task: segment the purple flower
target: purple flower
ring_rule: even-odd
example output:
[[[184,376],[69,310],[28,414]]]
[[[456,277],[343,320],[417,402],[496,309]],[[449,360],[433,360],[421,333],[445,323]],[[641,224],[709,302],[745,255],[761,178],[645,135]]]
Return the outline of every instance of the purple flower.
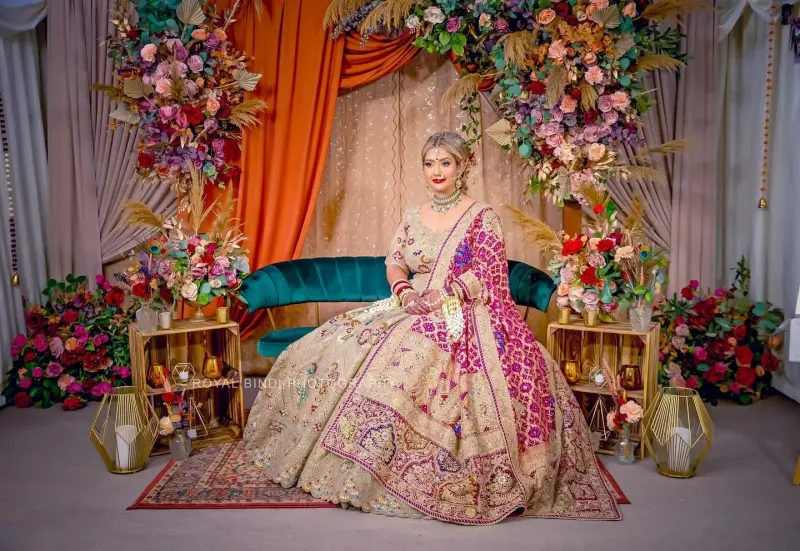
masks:
[[[237,278],[235,274],[235,271],[231,270],[225,272],[225,276],[227,281],[227,286],[229,287],[233,287],[235,286],[237,282]]]
[[[499,32],[507,32],[509,28],[509,24],[506,20],[501,18],[502,19],[497,19],[494,24],[494,28]]]
[[[204,127],[207,133],[207,134],[211,134],[217,131],[219,127],[218,122],[214,119],[206,119],[204,122]]]
[[[34,378],[38,378],[42,376],[44,372],[44,370],[39,366],[35,366],[32,371],[32,375]]]
[[[10,353],[12,357],[19,356],[21,353],[21,349],[16,347],[12,346],[10,350]]]
[[[206,46],[207,46],[211,49],[216,49],[220,47],[221,43],[220,39],[215,35],[211,34],[206,38],[205,42]]]
[[[53,337],[50,342],[49,346],[51,354],[58,359],[61,356],[64,350],[62,339],[59,337]]]
[[[224,159],[224,146],[225,142],[221,139],[217,139],[212,141],[212,147],[214,151],[216,156]]]
[[[211,268],[209,272],[209,275],[215,277],[226,274],[225,273],[225,266],[218,262],[215,262]]]
[[[200,73],[203,69],[204,62],[200,56],[194,55],[187,60],[187,64],[190,70],[195,73]]]
[[[46,368],[46,372],[48,377],[58,377],[63,371],[63,367],[59,363],[55,362],[51,362]]]
[[[188,50],[181,45],[181,46],[177,47],[175,51],[175,56],[178,61],[184,62],[188,58],[189,54]]]
[[[40,333],[36,337],[33,344],[36,350],[41,353],[47,351],[49,347],[46,336]]]
[[[196,279],[203,278],[208,272],[208,268],[207,264],[201,262],[194,265],[191,270],[192,275]]]
[[[176,106],[168,105],[170,106],[164,106],[159,109],[159,115],[163,121],[168,121],[178,116],[180,109]]]
[[[452,17],[447,21],[446,26],[446,30],[451,33],[459,30],[461,26],[461,17]]]
[[[80,394],[82,391],[82,385],[79,381],[74,381],[68,386],[67,391],[71,394]]]

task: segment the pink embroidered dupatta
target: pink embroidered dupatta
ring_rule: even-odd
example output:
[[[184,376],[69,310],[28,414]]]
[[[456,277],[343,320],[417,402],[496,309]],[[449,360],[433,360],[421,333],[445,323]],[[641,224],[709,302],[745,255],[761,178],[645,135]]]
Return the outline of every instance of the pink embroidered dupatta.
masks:
[[[392,494],[417,510],[441,520],[463,524],[492,524],[523,508],[526,516],[591,520],[619,520],[618,506],[598,468],[580,408],[553,360],[537,343],[512,300],[509,289],[506,253],[499,216],[488,206],[477,202],[465,213],[441,245],[435,265],[425,284],[427,288],[461,287],[470,298],[463,305],[465,328],[459,343],[449,344],[444,320],[437,312],[426,316],[408,316],[389,327],[374,347],[321,437],[321,447],[368,470]]]

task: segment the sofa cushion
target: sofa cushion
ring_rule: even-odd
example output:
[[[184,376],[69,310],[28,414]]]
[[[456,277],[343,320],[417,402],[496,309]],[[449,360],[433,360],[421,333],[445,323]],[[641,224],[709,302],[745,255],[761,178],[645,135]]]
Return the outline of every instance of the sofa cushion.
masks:
[[[293,328],[279,329],[266,334],[259,339],[257,348],[259,355],[274,358],[278,357],[289,345],[315,330],[315,327],[295,327]]]

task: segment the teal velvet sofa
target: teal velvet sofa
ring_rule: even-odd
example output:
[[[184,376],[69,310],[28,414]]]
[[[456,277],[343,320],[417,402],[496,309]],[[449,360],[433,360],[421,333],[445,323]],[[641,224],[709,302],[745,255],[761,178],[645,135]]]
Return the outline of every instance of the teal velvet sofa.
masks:
[[[386,269],[383,256],[359,256],[355,257],[332,257],[294,260],[276,263],[259,268],[243,281],[240,291],[247,304],[248,311],[252,313],[258,310],[303,303],[338,302],[372,302],[389,297],[392,293],[386,278]],[[545,313],[555,288],[553,281],[546,273],[522,262],[509,261],[509,281],[512,296],[517,305],[534,308]],[[300,327],[276,329],[273,322],[273,330],[260,338],[258,344],[259,355],[276,358],[292,343],[313,331],[316,327]]]

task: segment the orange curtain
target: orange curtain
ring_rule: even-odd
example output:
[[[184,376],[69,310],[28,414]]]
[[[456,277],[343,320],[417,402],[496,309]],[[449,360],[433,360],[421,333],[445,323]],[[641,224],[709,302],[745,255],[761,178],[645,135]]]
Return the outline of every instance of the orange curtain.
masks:
[[[359,38],[351,37],[332,41],[322,23],[329,0],[272,0],[264,3],[264,11],[259,21],[250,2],[248,9],[242,9],[232,30],[237,48],[254,57],[249,70],[263,75],[258,87],[252,95],[267,102],[267,108],[260,125],[249,129],[243,140],[241,161],[242,177],[237,192],[237,213],[247,239],[252,269],[299,256],[311,222],[327,155],[337,95],[343,82],[348,88],[368,83],[401,67],[417,53],[408,34],[394,39],[373,38],[362,48]],[[265,312],[247,314],[244,306],[235,304],[230,315],[240,323],[243,339],[252,336],[264,320]]]

